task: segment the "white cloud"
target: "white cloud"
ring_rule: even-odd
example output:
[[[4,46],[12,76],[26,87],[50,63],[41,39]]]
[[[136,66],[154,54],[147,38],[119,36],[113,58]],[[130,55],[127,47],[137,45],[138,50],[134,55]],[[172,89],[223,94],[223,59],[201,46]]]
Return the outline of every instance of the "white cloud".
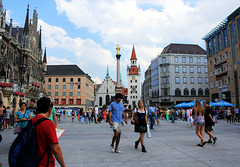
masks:
[[[51,65],[55,65],[70,64],[74,64],[72,62],[65,58],[58,58],[53,56],[49,56],[47,62],[48,60],[48,64]]]
[[[96,78],[92,78],[93,81],[98,84],[101,84],[102,82],[99,77],[94,77]]]

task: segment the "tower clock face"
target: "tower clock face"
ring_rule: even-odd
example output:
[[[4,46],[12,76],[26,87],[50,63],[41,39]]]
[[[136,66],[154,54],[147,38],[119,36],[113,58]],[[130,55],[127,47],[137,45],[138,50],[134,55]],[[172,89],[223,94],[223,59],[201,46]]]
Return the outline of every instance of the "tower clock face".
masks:
[[[133,76],[132,79],[135,80],[135,76]]]

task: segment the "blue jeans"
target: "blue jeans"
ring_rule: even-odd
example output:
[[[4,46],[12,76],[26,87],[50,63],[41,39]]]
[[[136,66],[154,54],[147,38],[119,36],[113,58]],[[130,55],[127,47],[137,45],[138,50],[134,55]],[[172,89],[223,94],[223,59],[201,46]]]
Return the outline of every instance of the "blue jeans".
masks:
[[[88,117],[86,116],[84,117],[85,123],[88,123]]]
[[[83,116],[80,116],[79,123],[83,123]]]
[[[217,124],[217,117],[219,116],[215,115],[214,116],[216,122]]]
[[[155,116],[154,115],[150,115],[151,124],[150,125],[150,129],[153,129],[153,126],[155,122]]]

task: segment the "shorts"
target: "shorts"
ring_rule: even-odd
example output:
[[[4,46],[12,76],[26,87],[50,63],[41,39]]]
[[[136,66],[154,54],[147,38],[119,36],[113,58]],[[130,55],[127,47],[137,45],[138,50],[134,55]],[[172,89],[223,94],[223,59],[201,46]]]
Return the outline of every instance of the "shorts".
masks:
[[[201,125],[199,126],[206,124],[203,122],[197,122],[197,125]]]
[[[209,125],[205,124],[205,132],[211,132],[212,130],[212,125]]]
[[[113,122],[113,130],[115,130],[119,132],[120,134],[122,132],[123,128],[123,123],[121,123]]]

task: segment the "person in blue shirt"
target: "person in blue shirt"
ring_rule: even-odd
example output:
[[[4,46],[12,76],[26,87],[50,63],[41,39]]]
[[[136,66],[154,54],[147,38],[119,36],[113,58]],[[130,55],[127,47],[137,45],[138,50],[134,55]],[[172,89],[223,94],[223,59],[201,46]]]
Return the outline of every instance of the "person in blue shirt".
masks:
[[[20,131],[27,126],[28,122],[31,118],[31,115],[29,110],[26,110],[26,103],[24,102],[20,102],[20,109],[16,114],[15,122],[19,122],[17,123],[17,127],[21,128],[20,129]]]
[[[121,93],[117,93],[115,96],[115,101],[110,104],[109,111],[109,117],[110,125],[112,125],[114,133],[114,135],[112,139],[111,150],[112,152],[117,153],[121,153],[123,152],[119,151],[118,146],[120,141],[121,133],[123,129],[123,121],[122,116],[124,116],[126,124],[128,123],[127,118],[124,111],[125,111],[125,109],[123,103],[122,104],[121,99],[123,99],[123,95]],[[114,144],[116,140],[115,148],[114,149]]]
[[[150,129],[153,129],[153,126],[155,122],[155,114],[157,114],[154,109],[152,104],[150,108],[149,107],[149,112],[150,122],[151,120],[150,125]]]

